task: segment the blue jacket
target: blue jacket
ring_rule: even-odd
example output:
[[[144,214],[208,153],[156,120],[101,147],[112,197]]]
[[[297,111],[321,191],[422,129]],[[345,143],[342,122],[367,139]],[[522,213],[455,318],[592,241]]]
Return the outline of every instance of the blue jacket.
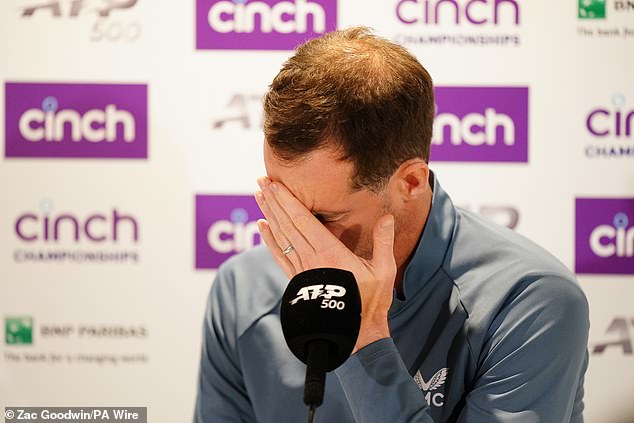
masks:
[[[317,409],[316,421],[325,423],[476,422],[583,422],[583,379],[587,364],[588,308],[586,298],[572,275],[559,261],[524,237],[456,207],[435,180],[432,206],[422,237],[404,276],[404,299],[394,298],[389,314],[390,338],[372,343],[351,356],[338,370],[327,375],[325,403]],[[290,353],[283,338],[279,319],[280,301],[288,280],[263,246],[231,258],[220,268],[211,289],[205,317],[197,399],[194,419],[195,423],[238,422],[282,423],[306,421],[307,410],[302,400],[305,366]]]

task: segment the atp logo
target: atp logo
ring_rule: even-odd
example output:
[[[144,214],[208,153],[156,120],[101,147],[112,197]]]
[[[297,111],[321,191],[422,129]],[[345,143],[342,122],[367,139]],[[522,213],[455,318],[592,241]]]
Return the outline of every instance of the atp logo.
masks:
[[[621,350],[622,354],[632,356],[634,349],[633,347],[634,343],[634,317],[619,316],[614,318],[605,332],[605,334],[611,337],[611,340],[594,344],[592,352],[593,355],[601,355],[605,353],[606,349],[615,350]]]
[[[106,17],[110,16],[111,12],[118,9],[121,10],[129,9],[135,6],[138,0],[104,0],[98,1],[74,0],[65,2],[61,0],[46,2],[34,2],[30,5],[23,7],[21,17],[33,17],[36,12],[40,10],[48,10],[51,16],[57,18],[66,17],[75,18],[80,15],[86,13],[95,13],[101,17]]]
[[[345,302],[338,300],[332,298],[335,297],[342,297],[346,294],[346,290],[344,287],[336,285],[329,285],[317,284],[319,285],[314,285],[303,287],[298,291],[296,298],[290,301],[290,305],[294,305],[301,301],[307,301],[322,298],[322,302],[320,308],[326,308],[342,310],[345,308]]]
[[[433,392],[442,387],[445,383],[449,373],[449,368],[441,368],[426,382],[423,378],[419,369],[414,376],[414,380],[422,391],[425,393],[425,399],[429,406],[442,407],[444,404],[444,395],[440,392]]]

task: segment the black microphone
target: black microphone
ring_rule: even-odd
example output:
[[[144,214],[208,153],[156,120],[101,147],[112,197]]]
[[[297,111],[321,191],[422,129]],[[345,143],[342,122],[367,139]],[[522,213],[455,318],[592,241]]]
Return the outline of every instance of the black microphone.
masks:
[[[346,270],[331,268],[318,268],[301,272],[292,278],[283,295],[280,318],[284,337],[292,353],[307,366],[304,394],[304,403],[310,407],[311,413],[323,402],[326,372],[331,371],[343,364],[352,352],[358,336],[361,322],[361,301],[358,286],[353,274]]]

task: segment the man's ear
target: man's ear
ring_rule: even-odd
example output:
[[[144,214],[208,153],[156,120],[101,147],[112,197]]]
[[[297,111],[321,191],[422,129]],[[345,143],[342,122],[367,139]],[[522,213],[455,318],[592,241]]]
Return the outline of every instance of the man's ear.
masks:
[[[390,182],[396,184],[394,187],[405,201],[412,200],[424,195],[429,191],[429,177],[430,171],[427,163],[421,159],[410,159],[399,166],[399,167],[393,175]]]

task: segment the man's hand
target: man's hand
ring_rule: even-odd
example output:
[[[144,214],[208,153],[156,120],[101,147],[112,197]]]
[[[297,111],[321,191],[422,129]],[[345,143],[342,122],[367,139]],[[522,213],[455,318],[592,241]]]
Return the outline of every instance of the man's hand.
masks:
[[[257,180],[261,190],[254,195],[266,219],[257,222],[262,238],[278,264],[289,278],[303,271],[315,268],[326,267],[345,269],[353,273],[358,283],[362,302],[362,317],[360,333],[353,353],[374,341],[390,336],[387,318],[393,295],[393,287],[396,274],[396,265],[393,251],[394,237],[394,219],[392,215],[382,216],[377,222],[373,230],[373,256],[370,261],[359,257],[352,252],[317,220],[305,206],[284,186],[278,182],[271,183],[267,178],[261,178]]]

